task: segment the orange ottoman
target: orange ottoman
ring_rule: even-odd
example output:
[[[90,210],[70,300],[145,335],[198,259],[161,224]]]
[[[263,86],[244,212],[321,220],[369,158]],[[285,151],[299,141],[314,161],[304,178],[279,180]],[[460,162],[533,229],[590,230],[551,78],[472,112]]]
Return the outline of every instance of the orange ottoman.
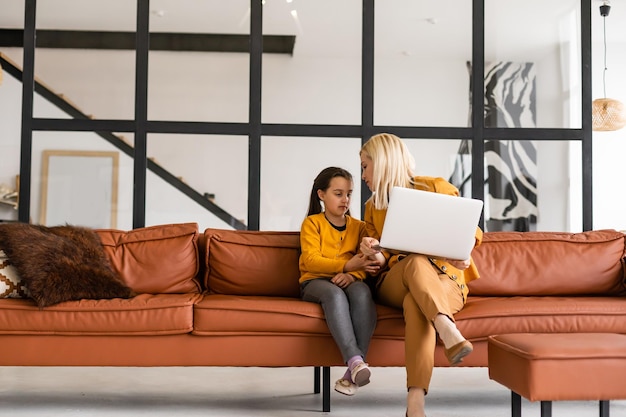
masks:
[[[623,380],[626,373],[626,335],[603,333],[521,333],[490,336],[488,342],[488,372],[491,379],[512,390],[512,417],[521,417],[521,396],[531,401],[541,401],[541,417],[551,417],[551,402],[561,400],[600,400],[600,417],[609,417],[609,400],[626,399],[626,385]]]

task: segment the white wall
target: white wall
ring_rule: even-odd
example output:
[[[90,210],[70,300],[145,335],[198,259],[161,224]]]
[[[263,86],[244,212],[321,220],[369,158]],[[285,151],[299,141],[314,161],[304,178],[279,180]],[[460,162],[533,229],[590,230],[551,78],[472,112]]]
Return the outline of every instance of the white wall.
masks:
[[[163,52],[151,53],[149,115],[154,119],[246,122],[247,118],[248,61],[246,54],[207,54]],[[265,55],[263,71],[263,121],[268,123],[360,124],[360,58],[342,59]],[[322,167],[335,164],[349,169],[355,177],[354,215],[360,216],[359,139],[299,138],[265,138],[262,143],[261,204],[261,229],[297,230],[306,211],[312,181]],[[442,62],[436,74],[420,65],[419,59],[407,57],[400,67],[392,62],[376,67],[376,95],[390,105],[376,108],[375,121],[380,124],[403,124],[409,121],[438,126],[466,126],[468,115],[468,75],[464,62]],[[134,61],[131,52],[38,50],[35,73],[48,85],[97,118],[133,119]],[[248,146],[246,137],[213,137],[198,135],[152,135],[148,139],[148,155],[199,191],[216,194],[216,203],[237,218],[247,218],[247,167]],[[538,142],[539,230],[569,230],[570,209],[569,144],[562,142]],[[594,226],[626,228],[618,213],[607,201],[619,184],[620,133],[602,135],[602,144],[594,137]],[[1,152],[11,157],[0,165],[0,182],[12,184],[14,175],[19,171],[20,85],[5,74],[5,82],[0,88]],[[215,219],[208,218],[195,203],[176,199],[177,194],[148,175],[147,224],[183,221],[198,221],[202,227],[216,227]],[[563,126],[558,50],[544,56],[532,58],[537,63],[538,127]],[[449,176],[452,158],[459,141],[433,140],[411,143],[419,174]],[[122,164],[120,192],[124,199],[121,204],[120,228],[131,228],[132,210],[132,165],[127,161]],[[46,106],[38,99],[34,107],[36,116],[48,116]],[[9,49],[1,51],[21,63],[21,50]],[[625,73],[626,62],[613,63],[612,74]],[[394,98],[387,93],[406,85],[411,87]],[[38,178],[39,161],[34,153],[33,178]],[[38,209],[37,191],[33,189],[33,217]],[[53,146],[66,146],[61,137],[56,137]],[[0,208],[0,218],[10,218],[12,214]],[[615,77],[611,81],[611,90],[620,88]],[[35,152],[45,148],[37,138]],[[626,100],[624,86],[617,92]],[[451,104],[444,109],[432,102]],[[435,75],[441,81],[427,83]],[[77,141],[71,140],[72,148],[78,148]]]

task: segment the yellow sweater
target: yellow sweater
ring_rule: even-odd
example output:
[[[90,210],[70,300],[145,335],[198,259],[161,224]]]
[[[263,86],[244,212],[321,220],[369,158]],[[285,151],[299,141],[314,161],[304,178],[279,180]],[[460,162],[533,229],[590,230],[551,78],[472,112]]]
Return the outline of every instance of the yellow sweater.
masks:
[[[321,278],[331,278],[342,272],[345,265],[358,251],[361,240],[366,234],[365,222],[346,215],[346,229],[341,232],[335,229],[325,217],[324,213],[309,216],[303,221],[300,234],[301,252],[299,263],[300,275],[299,283],[312,279]],[[352,271],[351,275],[358,279],[365,279],[365,271]]]
[[[472,259],[469,269],[462,271],[457,269],[449,263],[437,258],[431,258],[430,260],[441,272],[446,274],[457,282],[461,288],[466,300],[468,293],[467,283],[475,279],[479,278],[479,273]],[[366,202],[365,206],[364,219],[366,223],[367,235],[380,240],[386,215],[387,210],[378,210],[374,208],[371,199]],[[459,192],[455,187],[443,178],[419,176],[413,178],[416,184],[415,188],[427,191],[458,196]],[[398,262],[398,258],[405,255],[394,251],[383,251],[384,256],[388,259],[387,269],[380,274],[379,281],[379,285],[384,276],[386,271]],[[481,243],[483,234],[481,229],[477,228],[475,236],[476,240],[475,247]],[[453,239],[454,235],[449,238]]]

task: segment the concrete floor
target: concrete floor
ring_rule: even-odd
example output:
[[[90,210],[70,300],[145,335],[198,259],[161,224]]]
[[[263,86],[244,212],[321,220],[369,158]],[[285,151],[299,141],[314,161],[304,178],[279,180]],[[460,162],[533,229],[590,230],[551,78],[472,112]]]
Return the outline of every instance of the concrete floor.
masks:
[[[342,417],[353,416],[400,417],[404,415],[405,405],[404,368],[373,368],[372,382],[352,397],[346,397],[333,391],[331,398],[331,413],[321,412],[321,394],[313,394],[313,368],[80,368],[36,367],[30,368],[0,367],[0,416],[23,417],[82,416],[179,416],[183,417],[230,416],[329,416]],[[427,402],[428,417],[510,417],[510,391],[488,379],[487,368],[436,368]],[[553,404],[553,417],[569,417],[598,416],[598,402],[558,402]],[[626,401],[612,401],[610,417],[626,417]],[[540,416],[539,405],[523,400],[523,417]],[[331,375],[333,381],[341,376],[344,368],[332,368]]]

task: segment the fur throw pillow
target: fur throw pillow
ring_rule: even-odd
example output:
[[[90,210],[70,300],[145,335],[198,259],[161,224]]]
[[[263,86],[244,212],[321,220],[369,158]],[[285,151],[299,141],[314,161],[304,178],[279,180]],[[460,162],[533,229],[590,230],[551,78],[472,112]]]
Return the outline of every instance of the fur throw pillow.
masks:
[[[131,289],[125,285],[118,273],[113,269],[103,248],[99,236],[91,229],[68,225],[64,226],[48,227],[23,223],[0,224],[0,246],[5,252],[29,291],[30,295],[40,308],[66,301],[84,299],[127,298],[133,295]]]

